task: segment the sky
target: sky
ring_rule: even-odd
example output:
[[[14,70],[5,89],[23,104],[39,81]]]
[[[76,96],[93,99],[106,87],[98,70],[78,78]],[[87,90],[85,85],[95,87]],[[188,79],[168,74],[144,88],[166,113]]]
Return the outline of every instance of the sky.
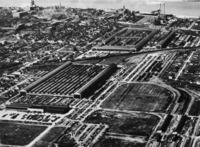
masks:
[[[159,9],[160,6],[159,3],[165,3],[166,11],[166,13],[172,13],[177,15],[186,16],[200,16],[200,2],[185,2],[188,1],[200,1],[200,0],[35,0],[36,5],[41,6],[46,6],[59,5],[60,3],[65,6],[71,7],[88,8],[101,8],[99,9],[107,8],[111,8],[115,9],[122,8],[125,4],[125,7],[131,10],[146,12],[150,12],[150,11]],[[24,7],[29,5],[30,7],[31,0],[0,0],[0,6],[15,6]]]

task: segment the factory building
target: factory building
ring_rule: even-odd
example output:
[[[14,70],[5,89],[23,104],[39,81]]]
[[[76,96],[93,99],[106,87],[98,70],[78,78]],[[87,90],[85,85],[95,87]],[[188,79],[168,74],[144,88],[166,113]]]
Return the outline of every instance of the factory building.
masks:
[[[76,92],[75,91],[74,98],[83,98],[87,97],[93,93],[98,87],[98,85],[105,81],[112,76],[112,74],[116,72],[117,70],[118,69],[116,64],[110,64],[109,66],[94,78],[84,86]]]
[[[28,105],[24,104],[12,104],[10,105],[6,105],[6,109],[10,110],[14,110],[29,111],[35,112],[50,113],[64,114],[68,112],[70,112],[68,111],[72,109],[68,106],[52,106],[36,105],[26,104]]]
[[[31,84],[24,89],[26,91],[30,91],[32,89],[46,80],[50,77],[54,75],[56,73],[60,71],[64,68],[71,64],[71,62],[66,62],[66,63],[61,66],[60,66],[51,72],[46,75],[35,82]]]
[[[172,40],[174,39],[175,35],[175,31],[170,31],[170,32],[166,34],[163,38],[166,38],[164,39],[159,42],[158,43],[157,48],[162,49],[162,48],[166,48],[171,41]]]

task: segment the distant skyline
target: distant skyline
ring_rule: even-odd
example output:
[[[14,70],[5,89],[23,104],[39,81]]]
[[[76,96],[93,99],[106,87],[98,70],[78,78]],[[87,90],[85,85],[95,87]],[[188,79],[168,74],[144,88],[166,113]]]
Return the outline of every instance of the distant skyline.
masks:
[[[188,16],[200,16],[200,3],[198,3],[199,0],[35,0],[35,4],[39,6],[48,6],[59,5],[60,3],[64,6],[68,7],[83,8],[96,8],[100,9],[107,8],[111,8],[116,9],[121,8],[125,5],[127,9],[144,12],[150,12],[150,11],[159,9],[159,3],[156,2],[165,2],[166,9],[166,13],[172,13],[177,15]],[[23,7],[30,6],[31,2],[31,0],[1,0],[0,2],[0,6],[5,6],[9,7],[14,6]],[[192,1],[197,1],[195,2],[190,2]]]

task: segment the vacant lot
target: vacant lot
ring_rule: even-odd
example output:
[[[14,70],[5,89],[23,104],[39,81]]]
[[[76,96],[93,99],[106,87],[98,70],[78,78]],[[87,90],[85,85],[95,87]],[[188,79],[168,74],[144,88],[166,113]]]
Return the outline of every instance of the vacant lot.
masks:
[[[86,122],[98,124],[101,123],[110,125],[109,126],[109,132],[114,133],[125,134],[130,135],[149,136],[154,128],[158,123],[160,119],[156,116],[147,114],[136,114],[138,113],[133,114],[120,112],[107,111],[99,110],[93,113],[88,117],[86,118]]]
[[[33,140],[41,133],[46,129],[46,126],[42,126],[28,125],[15,123],[9,122],[4,122],[0,121],[0,132],[1,134],[0,139],[2,144],[7,145],[26,145],[30,143]]]
[[[124,84],[120,86],[106,99],[102,105],[103,108],[114,109],[126,110],[133,111],[138,111],[149,112],[147,111],[156,112],[163,112],[170,111],[170,107],[175,98],[174,97],[173,93],[167,89],[160,87],[156,85],[146,84],[139,84],[136,83],[132,84]]]

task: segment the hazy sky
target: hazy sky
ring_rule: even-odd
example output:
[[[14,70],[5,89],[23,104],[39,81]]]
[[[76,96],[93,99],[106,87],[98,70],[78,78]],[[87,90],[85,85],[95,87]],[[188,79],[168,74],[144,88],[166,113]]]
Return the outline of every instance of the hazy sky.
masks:
[[[185,2],[188,1],[200,1],[200,0],[35,0],[36,5],[41,6],[46,6],[59,5],[60,3],[65,6],[73,7],[88,8],[88,7],[93,8],[118,8],[122,8],[124,4],[128,9],[132,10],[149,12],[153,10],[159,9],[159,1],[161,2],[165,2],[166,9],[166,13],[171,13],[179,15],[190,16],[200,16],[200,3],[190,2]],[[17,6],[24,7],[30,5],[31,1],[32,0],[0,0],[0,6]]]
[[[89,7],[93,6],[97,7],[102,6],[114,8],[119,6],[117,5],[123,5],[123,4],[128,6],[141,5],[149,5],[163,3],[173,3],[175,2],[184,3],[187,1],[200,1],[200,0],[35,0],[35,3],[38,5],[44,6],[48,6],[57,4],[61,3],[64,5],[68,5],[85,7]],[[32,0],[0,0],[0,6],[26,6],[30,5],[31,1]]]
[[[135,5],[142,4],[156,4],[162,2],[160,3],[166,2],[170,3],[177,2],[196,1],[200,1],[200,0],[35,0],[36,4],[46,6],[53,5],[61,3],[65,5],[66,4],[78,5],[83,6],[91,6],[95,4],[96,6],[104,4],[108,6],[110,3],[110,7],[115,7],[117,3],[118,4],[125,4],[130,5],[137,4]],[[0,0],[0,5],[3,6],[25,6],[30,5],[31,0]]]

